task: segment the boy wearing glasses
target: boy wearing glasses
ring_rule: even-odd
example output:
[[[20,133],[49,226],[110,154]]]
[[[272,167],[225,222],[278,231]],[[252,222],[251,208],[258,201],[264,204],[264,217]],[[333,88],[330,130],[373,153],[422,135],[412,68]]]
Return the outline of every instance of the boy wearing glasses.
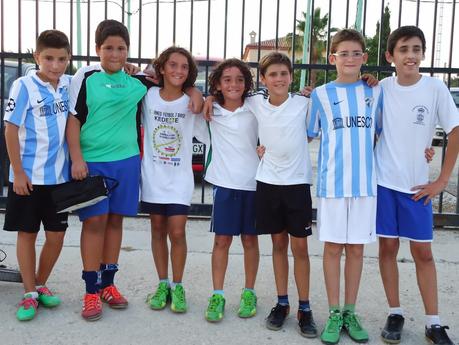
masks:
[[[371,87],[360,79],[360,68],[367,60],[364,39],[358,31],[344,28],[333,37],[331,45],[330,63],[336,66],[337,74],[336,80],[316,88],[311,94],[310,113],[310,120],[308,124],[308,137],[321,136],[318,164],[317,201],[318,215],[317,213],[319,239],[324,242],[323,267],[330,314],[320,338],[324,344],[335,344],[339,342],[342,327],[346,330],[350,338],[357,342],[366,342],[370,338],[354,311],[362,272],[364,244],[374,242],[376,238],[375,226],[376,222],[376,181],[373,151],[375,136],[375,129],[379,127],[382,104],[382,94],[380,86]],[[344,306],[341,310],[339,299],[340,293],[340,263],[343,250],[346,254],[344,273],[345,289]]]

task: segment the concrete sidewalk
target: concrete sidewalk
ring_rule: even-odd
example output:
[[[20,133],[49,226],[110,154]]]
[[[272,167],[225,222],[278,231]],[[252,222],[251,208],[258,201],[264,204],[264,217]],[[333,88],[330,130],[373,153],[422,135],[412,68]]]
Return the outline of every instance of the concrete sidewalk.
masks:
[[[190,220],[187,225],[188,243],[189,252],[184,280],[190,310],[184,315],[175,315],[168,309],[159,312],[149,309],[145,302],[146,295],[154,289],[157,279],[150,250],[150,230],[149,220],[140,218],[126,219],[123,246],[117,283],[130,302],[129,309],[121,311],[105,307],[102,319],[96,322],[86,322],[80,317],[81,299],[84,289],[81,278],[81,262],[79,250],[80,223],[76,217],[70,217],[70,225],[61,256],[47,285],[62,296],[63,304],[54,310],[40,308],[36,319],[31,322],[18,322],[15,317],[16,306],[22,293],[22,285],[0,282],[0,345],[17,344],[197,344],[320,344],[320,340],[301,338],[296,329],[297,296],[291,270],[289,291],[292,308],[292,312],[283,329],[277,332],[266,329],[263,321],[274,304],[276,295],[272,270],[270,237],[260,237],[260,265],[256,288],[258,297],[258,313],[256,317],[246,320],[239,319],[236,314],[244,278],[242,248],[237,238],[233,243],[225,286],[226,312],[224,320],[218,324],[210,324],[204,320],[204,312],[207,306],[207,300],[212,290],[210,263],[213,235],[208,233],[209,221]],[[434,249],[437,266],[439,286],[440,315],[443,322],[451,327],[450,334],[453,340],[459,343],[459,255],[457,249],[459,231],[437,231],[435,235]],[[370,344],[382,344],[379,335],[386,318],[387,306],[379,274],[377,258],[377,244],[366,247],[364,271],[359,295],[358,310],[370,334]],[[413,345],[428,344],[423,335],[424,313],[416,282],[415,271],[407,243],[402,243],[399,259],[401,300],[406,312],[406,319],[402,344]],[[327,304],[322,271],[322,244],[313,237],[310,241],[311,275],[311,302],[317,324],[321,331],[327,316]],[[5,264],[17,267],[15,255],[15,234],[0,231],[0,248],[10,253]],[[344,333],[340,344],[354,344]],[[4,216],[0,215],[0,225]],[[40,245],[43,237],[40,233]]]

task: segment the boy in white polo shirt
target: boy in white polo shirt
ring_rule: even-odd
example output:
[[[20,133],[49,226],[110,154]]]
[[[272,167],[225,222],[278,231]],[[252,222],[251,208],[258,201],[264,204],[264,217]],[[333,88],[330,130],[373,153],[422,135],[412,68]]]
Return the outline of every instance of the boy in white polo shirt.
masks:
[[[441,80],[419,74],[419,66],[424,57],[426,46],[423,32],[415,26],[403,26],[391,33],[388,39],[386,59],[395,65],[397,76],[384,79],[381,83],[384,93],[384,106],[381,137],[376,146],[376,165],[378,182],[377,233],[379,240],[379,258],[381,274],[390,309],[386,324],[381,334],[384,341],[388,343],[399,343],[404,321],[403,312],[400,306],[399,295],[397,257],[400,237],[410,240],[410,248],[415,263],[418,284],[426,312],[425,336],[435,344],[453,344],[446,332],[446,326],[441,326],[438,310],[436,271],[431,248],[433,237],[433,225],[431,199],[445,188],[455,164],[459,149],[459,115],[449,92]],[[439,176],[435,181],[429,183],[428,166],[423,155],[424,148],[429,146],[437,123],[439,123],[448,135],[448,145],[443,166]]]

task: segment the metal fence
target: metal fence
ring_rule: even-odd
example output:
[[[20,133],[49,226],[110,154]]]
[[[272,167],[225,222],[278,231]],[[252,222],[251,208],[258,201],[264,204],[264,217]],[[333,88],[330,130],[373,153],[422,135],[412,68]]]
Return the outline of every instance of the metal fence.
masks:
[[[203,90],[207,90],[207,78],[212,65],[226,57],[238,57],[247,61],[254,70],[257,86],[259,81],[258,62],[263,55],[272,50],[281,50],[290,56],[293,62],[295,81],[295,87],[312,82],[318,84],[332,79],[334,67],[327,62],[330,39],[336,28],[353,27],[361,31],[366,38],[370,55],[374,61],[362,67],[362,71],[374,73],[381,77],[395,70],[384,61],[385,43],[389,32],[400,25],[416,25],[422,28],[429,44],[421,72],[441,77],[448,86],[459,85],[459,48],[454,44],[459,34],[454,22],[458,11],[457,0],[401,0],[395,1],[373,0],[268,0],[112,0],[0,0],[0,74],[3,80],[0,87],[2,116],[8,89],[6,77],[11,60],[16,61],[17,76],[21,75],[31,61],[35,38],[45,29],[55,28],[65,32],[69,37],[73,52],[70,73],[82,64],[89,64],[98,60],[94,47],[94,31],[99,21],[109,18],[121,21],[128,27],[131,37],[131,44],[129,61],[139,65],[146,64],[169,45],[180,45],[191,51],[197,58]],[[443,213],[443,193],[439,199],[435,222],[439,226],[459,226],[459,206],[456,199],[453,212]],[[0,187],[4,185],[6,153],[2,129],[0,140],[1,144],[0,157]],[[208,212],[209,206],[195,205],[197,212]],[[0,205],[4,203],[4,197],[0,197]]]

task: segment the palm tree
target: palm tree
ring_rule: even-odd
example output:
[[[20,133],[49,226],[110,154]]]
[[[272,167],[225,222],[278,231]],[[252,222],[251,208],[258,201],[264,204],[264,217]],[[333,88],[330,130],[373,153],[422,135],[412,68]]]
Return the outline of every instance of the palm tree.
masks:
[[[327,30],[328,22],[328,13],[321,17],[321,9],[319,7],[314,9],[312,28],[312,34],[310,43],[311,59],[311,64],[325,63],[327,58],[322,56],[326,49]],[[296,30],[300,33],[295,35],[295,52],[303,50],[303,42],[306,18],[307,14],[302,12],[304,20],[297,20]],[[311,85],[314,86],[317,80],[317,70],[311,70]],[[293,38],[293,33],[289,33],[285,38],[292,40]],[[330,32],[336,32],[337,28],[330,28]]]

